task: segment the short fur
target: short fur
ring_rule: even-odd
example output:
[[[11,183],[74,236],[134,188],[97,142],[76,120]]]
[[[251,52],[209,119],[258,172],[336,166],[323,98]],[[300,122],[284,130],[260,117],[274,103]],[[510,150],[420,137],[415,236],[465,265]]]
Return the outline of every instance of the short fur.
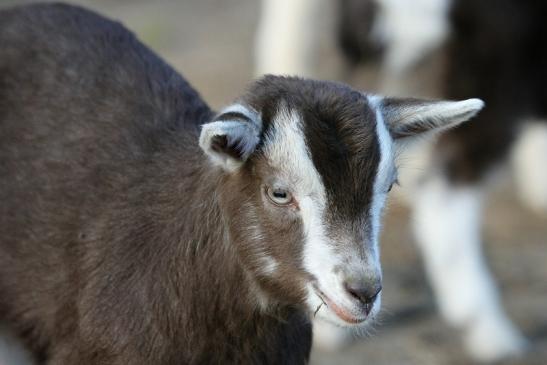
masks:
[[[252,84],[249,91],[234,104],[215,115],[187,82],[119,25],[80,8],[63,5],[35,5],[0,12],[0,24],[0,140],[0,317],[15,329],[42,362],[50,364],[188,364],[232,363],[243,364],[299,364],[307,362],[311,344],[310,314],[315,313],[342,326],[366,326],[380,310],[381,273],[378,243],[381,213],[388,192],[395,179],[394,153],[398,130],[407,136],[457,125],[481,110],[482,101],[440,102],[384,98],[365,94],[342,84],[270,75]],[[271,189],[281,186],[292,199],[286,204],[277,204]]]
[[[239,261],[233,248],[227,244],[219,195],[234,196],[217,171],[207,168],[206,158],[197,144],[200,126],[214,115],[189,84],[146,48],[121,26],[80,8],[63,5],[35,5],[0,12],[0,129],[0,318],[7,321],[26,342],[40,361],[52,364],[119,364],[304,363],[309,355],[311,332],[306,313],[290,306],[275,307],[265,314],[256,310],[255,293],[242,266],[225,264]]]

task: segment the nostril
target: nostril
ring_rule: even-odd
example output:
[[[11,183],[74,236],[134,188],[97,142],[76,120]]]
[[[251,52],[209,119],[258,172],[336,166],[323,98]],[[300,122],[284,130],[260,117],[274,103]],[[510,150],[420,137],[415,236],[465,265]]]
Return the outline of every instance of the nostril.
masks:
[[[382,289],[381,285],[375,285],[371,287],[367,285],[357,283],[345,282],[344,286],[347,292],[354,298],[360,301],[361,303],[371,307],[374,302]]]
[[[369,301],[372,302],[374,302],[381,291],[382,290],[382,286],[380,285],[376,287],[374,294],[370,297]]]

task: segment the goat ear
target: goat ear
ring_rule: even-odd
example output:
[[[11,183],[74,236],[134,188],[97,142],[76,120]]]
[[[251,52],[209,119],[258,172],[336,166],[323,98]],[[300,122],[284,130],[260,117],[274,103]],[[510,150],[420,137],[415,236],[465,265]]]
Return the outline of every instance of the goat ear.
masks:
[[[419,135],[435,133],[443,131],[454,127],[468,120],[477,114],[484,107],[484,102],[479,99],[469,99],[461,101],[435,101],[404,98],[377,98],[377,104],[383,116],[386,125],[394,140],[405,139]]]
[[[259,115],[254,111],[240,104],[235,104],[225,109],[220,113],[210,122],[203,125],[200,136],[199,145],[215,164],[219,165],[227,171],[233,171],[240,167],[248,158],[255,149],[259,142],[262,125]]]

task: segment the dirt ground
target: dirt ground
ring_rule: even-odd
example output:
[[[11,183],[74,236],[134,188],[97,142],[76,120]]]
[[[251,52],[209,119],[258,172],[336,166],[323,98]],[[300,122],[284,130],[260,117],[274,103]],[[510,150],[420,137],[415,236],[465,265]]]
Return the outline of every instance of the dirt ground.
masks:
[[[119,19],[184,75],[213,107],[217,108],[228,103],[241,92],[252,77],[253,60],[252,51],[254,32],[258,19],[258,0],[196,0],[132,1],[82,0],[74,2],[96,10],[112,18]],[[311,364],[470,364],[470,360],[463,351],[458,333],[439,319],[424,274],[420,259],[411,239],[408,212],[399,201],[392,200],[384,227],[382,246],[382,260],[385,280],[383,319],[371,337],[359,341],[338,353],[321,353],[313,351]],[[485,251],[499,284],[507,311],[531,342],[531,352],[525,358],[508,361],[503,364],[547,364],[547,217],[539,217],[524,209],[513,194],[507,174],[500,174],[498,187],[489,200],[485,224]],[[0,0],[0,7],[24,3],[28,1]]]

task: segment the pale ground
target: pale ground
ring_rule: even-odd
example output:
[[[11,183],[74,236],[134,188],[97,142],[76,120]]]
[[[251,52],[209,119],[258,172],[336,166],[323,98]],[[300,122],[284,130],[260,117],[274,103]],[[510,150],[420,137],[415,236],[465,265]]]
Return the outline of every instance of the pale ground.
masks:
[[[258,19],[258,1],[248,0],[113,1],[99,0],[75,1],[109,16],[120,20],[185,76],[212,106],[217,108],[228,103],[241,92],[252,76],[252,46],[254,29]],[[384,289],[384,318],[372,337],[359,341],[338,354],[312,353],[312,364],[470,364],[469,360],[463,352],[457,333],[440,320],[435,311],[431,295],[425,280],[421,263],[410,237],[408,213],[398,201],[392,201],[384,227],[382,260],[385,278]],[[503,364],[547,364],[547,217],[537,217],[521,207],[511,192],[510,184],[504,182],[490,201],[485,224],[485,251],[499,283],[507,310],[532,343],[533,352],[524,359],[505,362]],[[0,0],[0,7],[27,1]]]

